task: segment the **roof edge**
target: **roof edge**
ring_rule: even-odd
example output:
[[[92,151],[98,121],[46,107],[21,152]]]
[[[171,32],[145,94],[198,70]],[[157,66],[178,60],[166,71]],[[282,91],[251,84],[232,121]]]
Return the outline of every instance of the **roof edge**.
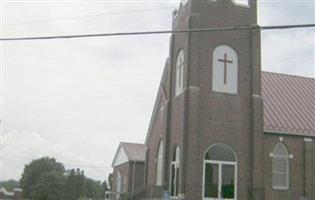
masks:
[[[147,130],[145,139],[144,143],[147,147],[149,139],[150,138],[153,126],[154,121],[155,123],[156,113],[156,109],[158,109],[157,107],[160,102],[159,99],[161,96],[166,96],[166,99],[163,98],[163,102],[167,104],[170,100],[170,99],[168,100],[166,95],[165,92],[163,85],[164,82],[162,81],[168,82],[167,77],[166,78],[164,77],[170,75],[168,74],[170,69],[170,60],[168,56],[165,62],[163,71],[162,75],[158,89],[155,100],[149,123],[148,129]],[[164,95],[160,93],[162,93],[163,91]],[[171,98],[170,95],[169,98]]]
[[[307,137],[312,137],[312,138],[314,137],[315,139],[315,133],[308,133],[310,134],[304,133],[296,133],[292,132],[278,131],[271,130],[265,129],[264,132],[266,134],[271,134],[286,135],[292,136]]]
[[[145,163],[147,161],[139,160],[130,160],[127,162],[138,162]]]
[[[120,144],[129,144],[142,145],[146,145],[142,143],[137,143],[129,142],[120,142]]]
[[[267,71],[263,70],[260,72],[264,73],[268,73],[278,75],[287,76],[299,78],[302,78],[315,80],[315,77],[314,77],[299,75],[288,74],[277,72]]]

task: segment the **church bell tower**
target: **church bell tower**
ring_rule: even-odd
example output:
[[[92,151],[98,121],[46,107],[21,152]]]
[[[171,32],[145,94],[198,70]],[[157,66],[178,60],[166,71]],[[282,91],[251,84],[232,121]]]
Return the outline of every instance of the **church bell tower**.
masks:
[[[179,9],[173,12],[173,30],[192,30],[230,28],[234,30],[216,30],[176,33],[172,35],[170,52],[172,107],[170,135],[170,146],[180,145],[180,158],[178,196],[186,200],[211,199],[248,200],[254,195],[256,199],[263,199],[262,176],[261,162],[263,125],[261,92],[260,39],[260,31],[257,25],[257,0],[182,0]],[[238,27],[252,27],[247,29],[238,29]]]

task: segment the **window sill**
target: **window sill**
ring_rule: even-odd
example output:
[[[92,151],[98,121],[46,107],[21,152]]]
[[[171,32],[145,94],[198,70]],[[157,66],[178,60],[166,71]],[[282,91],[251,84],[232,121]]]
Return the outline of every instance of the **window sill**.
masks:
[[[238,93],[234,93],[219,91],[212,90],[210,91],[214,94],[225,95],[234,96],[238,96]]]
[[[276,191],[283,192],[288,191],[291,189],[287,187],[272,187],[273,190]]]

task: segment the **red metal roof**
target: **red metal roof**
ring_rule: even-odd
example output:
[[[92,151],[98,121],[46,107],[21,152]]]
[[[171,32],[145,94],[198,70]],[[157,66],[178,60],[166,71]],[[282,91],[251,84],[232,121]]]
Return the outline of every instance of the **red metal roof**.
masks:
[[[264,104],[264,131],[292,133],[306,135],[315,135],[315,78],[309,78],[296,76],[266,72],[262,72],[262,96]]]

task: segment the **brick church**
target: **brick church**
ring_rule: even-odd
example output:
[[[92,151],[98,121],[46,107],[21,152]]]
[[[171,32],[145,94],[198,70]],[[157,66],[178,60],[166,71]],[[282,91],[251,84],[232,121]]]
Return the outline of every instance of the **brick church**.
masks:
[[[143,152],[143,171],[143,181],[137,188],[125,194],[125,199],[173,199],[196,200],[284,200],[315,199],[315,79],[261,71],[260,29],[175,33],[170,39],[169,57],[166,62],[144,146],[140,147]],[[242,1],[230,0],[182,0],[179,9],[173,12],[173,30],[177,30],[247,26],[257,26],[257,0]],[[122,174],[118,164],[114,166],[112,185],[115,199],[122,199],[122,192],[117,190],[125,184],[124,188],[128,188],[128,183],[119,181],[122,176],[131,177],[133,165],[127,164],[131,167]],[[122,156],[117,153],[114,160],[119,160]],[[125,158],[125,163],[131,162]]]

